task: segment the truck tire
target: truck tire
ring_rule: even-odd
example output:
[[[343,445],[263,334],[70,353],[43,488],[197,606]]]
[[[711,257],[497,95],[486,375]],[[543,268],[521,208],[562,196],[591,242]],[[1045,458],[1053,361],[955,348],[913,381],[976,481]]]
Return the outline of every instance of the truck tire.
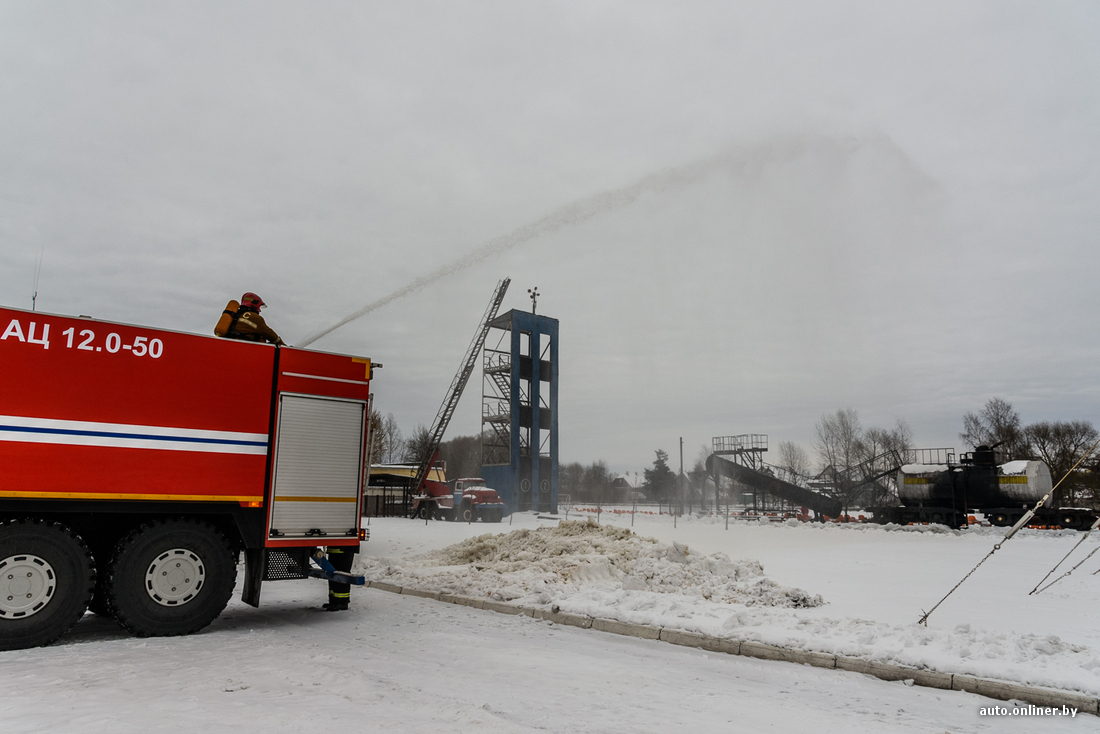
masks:
[[[475,518],[475,511],[472,505],[468,503],[463,503],[460,510],[460,518],[462,522],[471,523]]]
[[[237,568],[229,543],[219,530],[207,524],[183,519],[175,519],[143,525],[121,540],[111,562],[106,585],[109,610],[121,626],[139,636],[167,636],[191,634],[209,625],[225,608],[234,588]]]
[[[47,644],[59,638],[81,618],[91,600],[95,584],[95,568],[91,552],[79,536],[63,525],[36,519],[0,520],[0,650],[23,649]]]

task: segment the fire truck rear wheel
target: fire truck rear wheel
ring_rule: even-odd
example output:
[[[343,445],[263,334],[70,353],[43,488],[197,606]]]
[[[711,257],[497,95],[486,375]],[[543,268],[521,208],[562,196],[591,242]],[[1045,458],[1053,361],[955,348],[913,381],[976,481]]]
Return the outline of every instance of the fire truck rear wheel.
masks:
[[[461,506],[460,516],[462,521],[468,523],[473,521],[475,512],[471,504],[466,503]]]
[[[131,533],[119,543],[112,561],[106,586],[110,611],[122,626],[138,636],[166,636],[191,634],[209,625],[225,608],[234,587],[237,569],[232,550],[222,533],[208,524],[179,519],[144,525]]]
[[[19,519],[0,523],[0,650],[22,649],[47,644],[59,638],[75,624],[84,613],[91,599],[95,584],[95,570],[92,556],[87,546],[79,536],[60,524],[31,519]]]

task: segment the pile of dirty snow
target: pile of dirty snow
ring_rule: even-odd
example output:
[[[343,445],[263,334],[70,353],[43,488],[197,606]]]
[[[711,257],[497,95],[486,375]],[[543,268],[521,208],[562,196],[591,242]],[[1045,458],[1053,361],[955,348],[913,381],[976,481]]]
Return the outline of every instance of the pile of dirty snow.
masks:
[[[668,545],[637,535],[627,528],[600,525],[588,520],[562,522],[558,526],[523,529],[500,535],[486,534],[400,562],[388,559],[364,559],[360,568],[369,579],[432,591],[490,597],[494,599],[545,605],[552,604],[588,587],[673,594],[725,604],[803,608],[823,605],[822,597],[782,586],[764,576],[763,567],[756,560],[732,560],[722,552],[703,556],[678,543]]]

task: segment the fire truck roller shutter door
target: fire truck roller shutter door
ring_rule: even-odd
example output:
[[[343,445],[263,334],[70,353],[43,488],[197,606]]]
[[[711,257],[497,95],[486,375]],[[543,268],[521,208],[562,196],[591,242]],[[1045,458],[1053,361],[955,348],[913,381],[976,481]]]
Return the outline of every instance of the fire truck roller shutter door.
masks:
[[[226,606],[235,584],[237,567],[233,553],[226,538],[214,526],[184,518],[144,524],[121,541],[110,566],[107,588],[109,607],[116,620],[125,628],[139,636],[165,636],[191,634],[209,625]]]
[[[0,522],[0,650],[22,649],[47,644],[64,634],[85,612],[95,587],[95,570],[91,553],[80,537],[62,525],[33,519],[21,519]]]
[[[362,401],[299,395],[283,394],[280,398],[274,474],[274,499],[270,530],[279,532],[279,537],[308,537],[323,533],[323,537],[355,535],[363,460],[363,430],[366,402]]]

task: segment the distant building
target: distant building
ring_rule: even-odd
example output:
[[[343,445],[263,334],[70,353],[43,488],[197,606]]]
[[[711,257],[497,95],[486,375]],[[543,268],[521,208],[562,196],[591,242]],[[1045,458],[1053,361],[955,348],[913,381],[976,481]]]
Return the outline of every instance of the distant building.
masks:
[[[611,484],[611,502],[630,502],[634,499],[630,494],[636,491],[633,486],[624,475],[613,480]],[[639,499],[644,500],[644,493]]]

